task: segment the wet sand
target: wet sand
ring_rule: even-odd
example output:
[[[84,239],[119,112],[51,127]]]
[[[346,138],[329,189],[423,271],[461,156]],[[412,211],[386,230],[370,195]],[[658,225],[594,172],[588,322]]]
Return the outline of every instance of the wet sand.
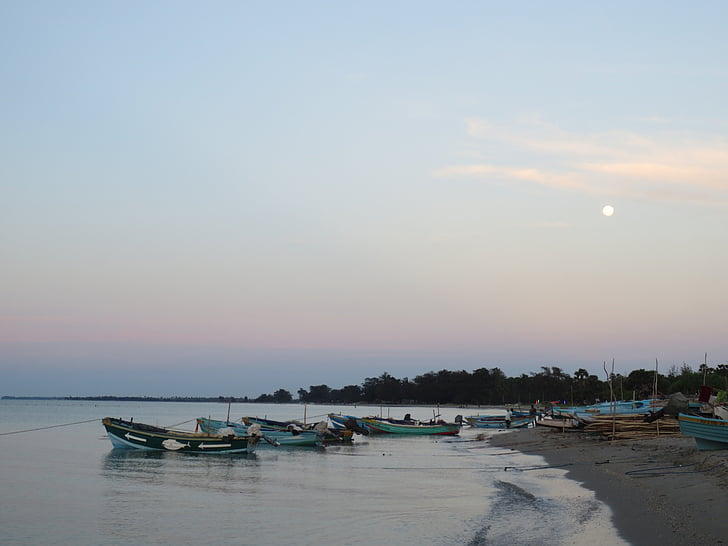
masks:
[[[649,439],[609,441],[587,436],[582,432],[557,430],[537,427],[524,430],[516,430],[494,435],[489,442],[495,446],[543,456],[549,465],[563,466],[570,478],[580,482],[611,508],[615,525],[624,539],[635,546],[662,545],[728,544],[728,522],[725,503],[728,499],[728,450],[697,451],[693,437],[673,436]]]

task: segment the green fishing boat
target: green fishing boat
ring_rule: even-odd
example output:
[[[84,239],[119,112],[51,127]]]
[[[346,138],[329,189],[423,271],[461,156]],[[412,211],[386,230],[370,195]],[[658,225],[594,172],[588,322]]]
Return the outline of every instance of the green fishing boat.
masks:
[[[373,418],[361,418],[361,421],[371,430],[381,433],[405,435],[455,435],[459,434],[461,426],[459,423],[449,423],[442,421],[426,422],[412,421],[407,423],[395,422],[389,420]]]
[[[237,437],[232,433],[228,435],[215,435],[173,430],[116,418],[106,417],[101,421],[114,448],[126,448],[159,451],[174,451],[192,453],[253,453],[260,438],[258,434],[250,434],[244,437]]]

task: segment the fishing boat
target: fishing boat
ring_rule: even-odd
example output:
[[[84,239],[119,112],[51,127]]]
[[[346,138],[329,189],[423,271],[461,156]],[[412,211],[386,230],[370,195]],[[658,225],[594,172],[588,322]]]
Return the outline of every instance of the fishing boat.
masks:
[[[505,419],[505,416],[475,416],[465,417],[465,420],[472,426],[476,428],[507,429],[505,428],[520,428],[528,426],[534,419],[529,415],[524,417],[522,416],[512,418],[510,422]]]
[[[535,421],[535,425],[547,428],[551,428],[563,431],[570,430],[578,430],[583,428],[584,423],[576,419],[563,417],[558,419],[545,418],[540,420]]]
[[[534,410],[534,412],[521,410],[511,410],[513,417],[524,417],[529,416],[529,417],[541,419],[545,415],[540,411]]]
[[[174,451],[190,453],[253,453],[261,436],[252,429],[246,437],[238,437],[231,431],[226,435],[224,430],[219,434],[213,435],[174,430],[110,417],[102,418],[102,423],[107,432],[109,438],[115,448],[126,448],[161,451]]]
[[[262,431],[294,431],[312,431],[319,435],[322,442],[351,442],[353,439],[353,431],[349,430],[329,428],[327,420],[307,425],[296,421],[277,421],[265,418],[253,417],[246,416],[240,420],[248,426],[255,424],[259,425]]]
[[[369,417],[360,419],[368,428],[371,431],[375,431],[381,433],[407,435],[458,435],[461,427],[460,423],[449,423],[442,421],[426,422],[412,421],[409,423],[401,423],[390,420]]]
[[[260,443],[259,447],[265,446],[266,444],[286,447],[303,446],[321,446],[324,442],[317,431],[307,430],[261,430],[261,434],[266,443]],[[217,420],[209,418],[197,418],[197,427],[203,432],[209,434],[219,434],[219,431],[227,428],[233,430],[236,436],[247,436],[249,427],[245,424],[240,422],[232,421]]]
[[[370,430],[361,418],[349,415],[329,413],[328,417],[334,428],[341,429],[348,429],[360,434],[367,435],[371,432]]]
[[[706,418],[688,414],[680,413],[678,416],[681,434],[694,437],[698,450],[728,449],[728,421],[719,419]]]
[[[646,414],[656,411],[662,407],[660,401],[655,399],[647,399],[643,400],[605,402],[584,406],[560,407],[553,406],[552,413],[553,417],[563,416],[570,417],[579,416],[579,418],[588,419],[590,415],[617,414]]]

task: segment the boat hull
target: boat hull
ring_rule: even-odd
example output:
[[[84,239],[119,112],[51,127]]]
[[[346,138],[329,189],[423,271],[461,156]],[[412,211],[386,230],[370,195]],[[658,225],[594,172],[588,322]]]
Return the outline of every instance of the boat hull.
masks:
[[[698,450],[705,450],[728,449],[728,421],[701,417],[680,413],[678,417],[679,421],[680,430],[683,435],[694,437]]]
[[[360,420],[371,430],[381,433],[407,435],[458,435],[460,430],[460,425],[455,423],[427,424],[405,424],[393,423],[382,420],[364,418]]]
[[[646,414],[656,411],[662,407],[658,400],[650,399],[632,401],[604,402],[587,406],[557,407],[552,407],[552,412],[553,416],[562,415],[562,416],[571,417],[577,414],[581,417],[587,418],[591,415],[602,415]]]
[[[361,418],[348,415],[329,413],[328,417],[334,428],[341,429],[347,429],[362,434],[367,435],[371,432],[377,432],[371,430]]]
[[[276,443],[280,446],[285,447],[313,447],[322,445],[322,438],[315,432],[306,430],[298,432],[282,430],[266,430],[261,432],[266,442],[259,443],[258,448]],[[236,436],[247,436],[248,432],[247,425],[235,422],[229,422],[205,418],[198,418],[197,422],[201,431],[208,434],[219,434],[221,429],[229,428],[233,430]]]
[[[550,428],[563,431],[568,430],[577,430],[583,428],[583,423],[575,419],[559,418],[561,419],[544,419],[535,421],[535,425],[541,427]]]
[[[512,419],[509,425],[505,419],[480,419],[472,417],[467,417],[466,420],[470,425],[476,428],[503,429],[521,428],[529,425],[533,420],[530,416],[527,418]]]
[[[296,422],[285,422],[248,416],[241,419],[247,425],[258,424],[265,435],[270,431],[275,431],[288,432],[292,430],[303,432],[315,433],[320,441],[321,445],[336,443],[345,443],[353,441],[353,433],[351,430],[333,429],[329,429],[326,422],[321,422],[308,426],[308,428],[301,428],[308,425],[303,425]]]
[[[172,430],[108,417],[101,421],[114,448],[134,449],[154,451],[173,451],[189,453],[253,453],[259,439],[254,437],[217,436],[206,434],[198,434]]]

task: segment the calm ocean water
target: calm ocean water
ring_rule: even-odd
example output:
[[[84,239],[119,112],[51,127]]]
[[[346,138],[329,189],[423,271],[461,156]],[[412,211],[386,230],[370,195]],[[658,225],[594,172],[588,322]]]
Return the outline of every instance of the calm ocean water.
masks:
[[[193,429],[195,417],[226,418],[228,405],[215,403],[26,401],[3,401],[0,405],[0,543],[98,545],[135,544],[348,545],[368,544],[435,545],[624,544],[611,524],[610,510],[576,482],[564,478],[565,471],[548,467],[541,457],[502,451],[477,438],[483,432],[465,427],[459,437],[445,438],[426,437],[356,436],[353,445],[318,448],[259,448],[254,455],[198,455],[113,449],[99,420],[111,415],[155,425]],[[329,411],[362,416],[381,413],[399,418],[406,413],[423,420],[432,417],[432,409],[422,407],[398,408],[245,404],[233,404],[230,419],[247,415],[283,419],[321,420]],[[478,410],[443,408],[439,411],[446,420]],[[16,434],[5,433],[89,420],[95,421]],[[485,434],[519,434],[511,431]]]

